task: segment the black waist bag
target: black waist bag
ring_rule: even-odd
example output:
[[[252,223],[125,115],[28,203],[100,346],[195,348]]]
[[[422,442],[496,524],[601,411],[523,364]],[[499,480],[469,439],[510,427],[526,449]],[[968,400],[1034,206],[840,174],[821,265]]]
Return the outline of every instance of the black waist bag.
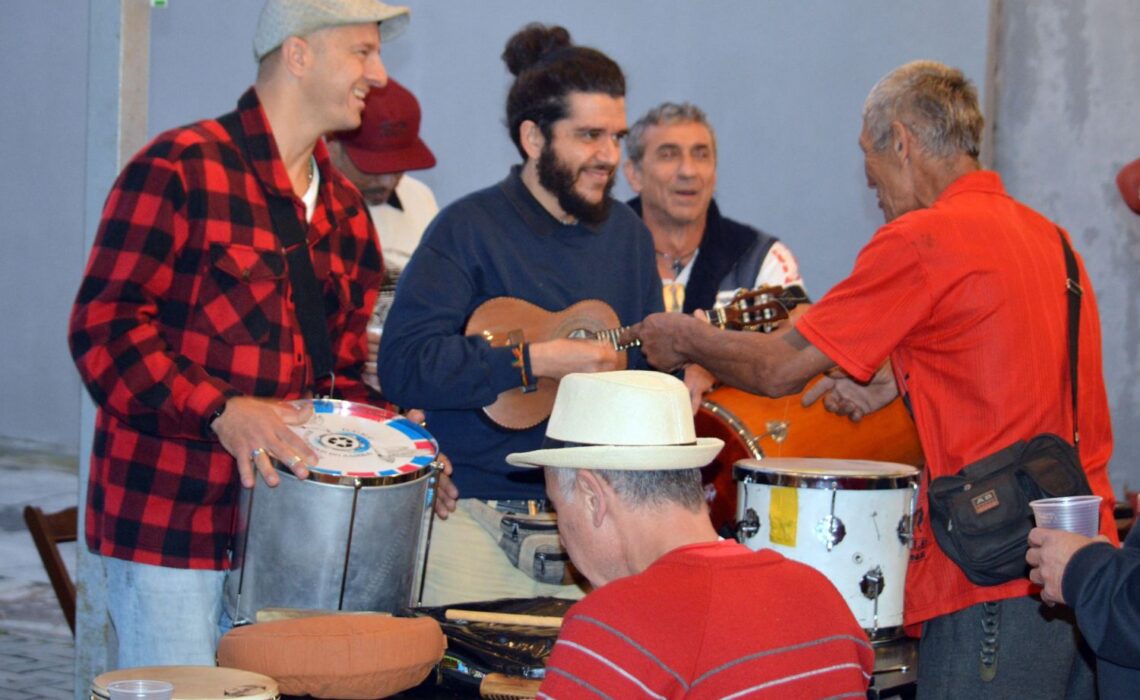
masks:
[[[1034,523],[1029,501],[1043,498],[1091,494],[1091,489],[1074,448],[1057,435],[1042,434],[1025,441],[1021,441],[965,467],[956,474],[931,480],[928,497],[932,531],[939,546],[973,583],[984,587],[1027,576],[1026,552],[1028,548],[1027,535]]]

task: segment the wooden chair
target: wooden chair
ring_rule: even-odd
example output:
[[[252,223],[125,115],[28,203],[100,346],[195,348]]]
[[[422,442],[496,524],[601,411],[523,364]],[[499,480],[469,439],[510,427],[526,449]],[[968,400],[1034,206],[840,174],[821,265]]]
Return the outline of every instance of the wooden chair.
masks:
[[[70,507],[55,513],[46,514],[38,507],[29,505],[24,508],[24,518],[48,575],[64,615],[74,636],[75,627],[76,588],[59,550],[58,544],[76,541],[78,533],[77,520],[77,507]]]

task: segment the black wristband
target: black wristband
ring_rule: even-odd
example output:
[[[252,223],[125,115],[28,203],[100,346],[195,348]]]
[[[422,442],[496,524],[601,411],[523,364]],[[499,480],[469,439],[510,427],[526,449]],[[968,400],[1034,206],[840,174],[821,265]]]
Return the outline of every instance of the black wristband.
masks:
[[[226,403],[224,403],[208,418],[206,425],[206,430],[207,436],[212,430],[213,423],[224,413],[226,407]]]

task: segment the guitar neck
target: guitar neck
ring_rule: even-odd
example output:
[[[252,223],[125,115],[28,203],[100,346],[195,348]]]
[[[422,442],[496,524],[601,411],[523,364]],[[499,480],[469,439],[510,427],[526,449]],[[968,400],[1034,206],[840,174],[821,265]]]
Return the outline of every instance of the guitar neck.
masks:
[[[777,286],[761,288],[740,292],[726,305],[706,312],[711,323],[722,329],[753,331],[769,333],[775,330],[781,322],[790,319],[789,312],[801,303],[811,303],[801,286],[794,285],[787,288]]]
[[[634,339],[628,342],[622,343],[620,340],[621,336],[631,327],[623,326],[617,328],[598,331],[594,332],[593,336],[595,340],[606,342],[610,344],[616,351],[621,352],[634,347],[640,347],[641,343],[640,339]]]

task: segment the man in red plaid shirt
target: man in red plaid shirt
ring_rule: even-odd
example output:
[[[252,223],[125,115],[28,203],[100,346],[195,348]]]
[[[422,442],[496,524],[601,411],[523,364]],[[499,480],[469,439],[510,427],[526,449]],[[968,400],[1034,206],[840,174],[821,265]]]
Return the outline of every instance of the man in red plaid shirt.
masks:
[[[359,379],[366,353],[365,330],[383,268],[374,230],[359,192],[330,163],[321,135],[358,126],[368,91],[387,82],[379,46],[406,26],[409,10],[372,0],[267,0],[253,42],[259,73],[227,125],[211,119],[161,134],[127,164],[110,193],[71,320],[69,342],[78,369],[98,407],[85,522],[87,546],[103,558],[107,575],[109,613],[119,639],[118,666],[213,664],[239,484],[252,487],[257,471],[271,487],[278,482],[272,460],[288,465],[302,479],[318,457],[288,428],[309,418],[286,401],[332,390],[330,376],[316,377],[299,325],[287,255],[266,202],[283,198],[305,236],[331,344],[336,396],[361,401],[378,399]]]

